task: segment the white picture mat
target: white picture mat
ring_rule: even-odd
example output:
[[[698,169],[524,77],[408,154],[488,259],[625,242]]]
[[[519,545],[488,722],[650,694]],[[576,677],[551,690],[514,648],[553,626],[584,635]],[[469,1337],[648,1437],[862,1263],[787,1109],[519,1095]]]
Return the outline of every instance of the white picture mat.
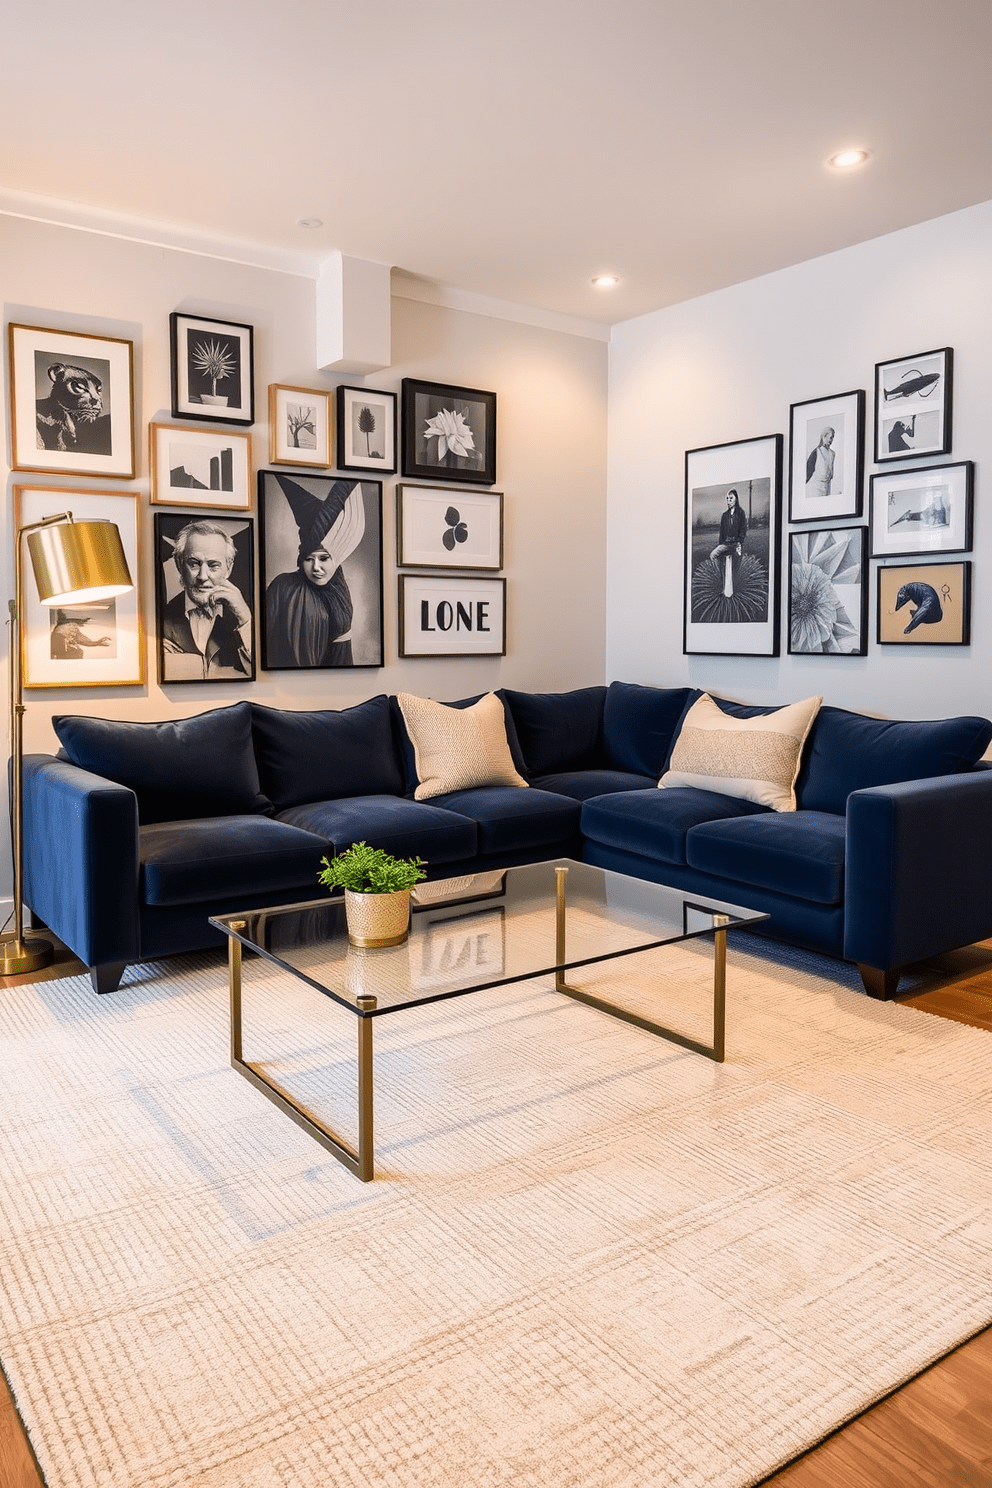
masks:
[[[281,385],[270,385],[270,463],[301,464],[328,468],[331,463],[330,420],[330,392],[325,390],[298,388]],[[313,408],[314,433],[309,444],[298,446],[291,444],[288,425],[289,407],[301,405]]]
[[[863,458],[863,434],[859,437],[859,399],[851,393],[793,407],[790,437],[790,521],[797,521],[855,516],[859,515],[859,467]],[[814,496],[808,489],[806,475],[807,458],[819,441],[822,430],[828,426],[836,429],[833,447],[835,454],[834,474],[829,495],[822,497]]]
[[[966,462],[927,470],[911,470],[873,475],[871,482],[871,556],[878,557],[965,551],[970,548],[968,528],[968,470]],[[934,525],[912,520],[914,514],[928,509],[945,509],[948,520],[945,524]]]
[[[55,660],[51,654],[51,607],[40,604],[25,538],[21,544],[23,618],[21,632],[25,688],[139,685],[145,681],[145,652],[140,603],[140,562],[136,494],[21,487],[15,488],[15,522],[19,528],[61,511],[71,511],[76,520],[107,520],[118,525],[127,563],[135,588],[114,598],[115,644],[107,653],[86,647],[83,660]],[[71,603],[60,608],[76,614]]]
[[[400,656],[503,654],[505,630],[505,581],[501,579],[481,579],[410,575],[400,575],[399,580],[400,629]],[[441,604],[451,607],[439,614]],[[425,624],[423,605],[427,606]],[[478,628],[481,620],[486,629]]]
[[[768,619],[764,622],[726,623],[693,622],[690,617],[689,598],[691,592],[692,546],[690,531],[686,534],[684,563],[685,653],[775,655],[778,629],[776,569],[779,545],[780,490],[776,482],[776,441],[781,436],[766,436],[761,438],[687,453],[686,475],[687,521],[691,521],[691,496],[694,488],[766,479],[770,481],[769,529]]]
[[[346,386],[342,388],[341,447],[338,452],[338,461],[341,468],[359,468],[391,473],[395,470],[396,425],[396,395],[382,391],[354,389]],[[368,437],[359,431],[357,423],[361,410],[366,407],[370,409],[376,423],[375,429]]]
[[[134,451],[132,417],[132,342],[12,325],[10,329],[11,349],[12,414],[15,468],[116,477],[134,478]],[[104,407],[111,419],[111,455],[40,449],[38,445],[36,403],[39,396],[35,373],[35,351],[61,356],[68,362],[84,358],[101,360],[110,363],[109,387],[103,386]],[[40,391],[47,397],[48,388]]]
[[[150,464],[152,479],[150,500],[152,504],[206,507],[219,509],[248,510],[252,503],[251,470],[251,438],[249,434],[222,429],[210,430],[154,422],[150,427]],[[232,451],[232,491],[209,488],[209,462],[223,450]],[[178,461],[193,478],[203,479],[207,489],[171,484],[169,478]]]
[[[416,566],[499,570],[502,565],[502,494],[497,492],[475,492],[400,484],[397,489],[398,534],[397,539],[397,561],[400,566]],[[448,551],[442,540],[445,532],[457,530],[447,521],[447,512],[454,509],[467,530],[467,538]]]

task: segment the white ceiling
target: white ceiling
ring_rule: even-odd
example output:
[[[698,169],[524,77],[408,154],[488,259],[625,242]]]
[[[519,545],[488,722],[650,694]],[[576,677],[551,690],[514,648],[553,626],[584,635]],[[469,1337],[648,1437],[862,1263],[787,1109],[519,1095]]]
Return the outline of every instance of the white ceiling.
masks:
[[[992,198],[992,129],[988,82],[992,53],[991,0],[837,0],[822,6],[789,0],[272,0],[0,0],[0,186],[309,256],[340,249],[443,284],[588,319],[616,321]],[[871,149],[869,165],[845,176],[825,167],[827,156],[849,144]],[[593,290],[590,276],[607,268],[622,276],[619,289]],[[300,217],[324,219],[317,231],[297,226]]]

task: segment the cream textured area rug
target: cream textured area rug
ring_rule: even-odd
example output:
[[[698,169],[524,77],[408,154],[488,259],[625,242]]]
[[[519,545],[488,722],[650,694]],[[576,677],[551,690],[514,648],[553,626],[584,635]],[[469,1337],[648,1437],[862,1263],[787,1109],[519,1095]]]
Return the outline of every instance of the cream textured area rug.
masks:
[[[20,988],[0,995],[0,1354],[50,1488],[491,1488],[707,1488],[752,1484],[992,1320],[992,1040],[986,1033],[862,996],[842,965],[744,941],[730,950],[727,1064],[721,1067],[529,982],[376,1021],[377,1181],[363,1186],[228,1066],[226,968],[219,954],[130,969],[121,992],[97,999],[83,977]],[[255,959],[246,962],[246,1050],[308,1095],[332,1123],[353,1120],[355,1020]],[[694,943],[575,974],[582,986],[622,985],[632,1002],[704,1033],[712,952]]]

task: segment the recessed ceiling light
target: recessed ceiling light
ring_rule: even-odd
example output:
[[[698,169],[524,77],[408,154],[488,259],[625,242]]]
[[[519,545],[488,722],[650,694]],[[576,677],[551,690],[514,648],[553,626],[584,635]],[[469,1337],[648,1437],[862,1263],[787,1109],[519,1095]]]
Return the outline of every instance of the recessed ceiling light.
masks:
[[[833,167],[839,169],[848,169],[862,164],[868,159],[869,151],[862,149],[847,149],[837,153],[830,158],[829,164]]]
[[[298,218],[297,225],[308,229],[315,229],[323,226],[323,219],[315,217]]]
[[[592,282],[594,286],[603,289],[614,288],[619,282],[618,276],[611,274],[601,274],[593,277]]]

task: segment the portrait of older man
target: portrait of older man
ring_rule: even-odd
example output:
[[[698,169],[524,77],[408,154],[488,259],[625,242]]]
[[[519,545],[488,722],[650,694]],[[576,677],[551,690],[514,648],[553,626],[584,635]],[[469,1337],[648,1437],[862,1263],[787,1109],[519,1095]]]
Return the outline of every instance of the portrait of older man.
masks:
[[[173,539],[166,525],[182,519],[159,517],[160,546],[172,547],[171,559],[179,575],[181,589],[161,608],[160,627],[162,682],[202,680],[244,680],[254,677],[253,619],[251,603],[231,577],[239,553],[231,529],[249,531],[244,524],[207,519],[187,521]],[[250,553],[247,569],[250,583]]]

